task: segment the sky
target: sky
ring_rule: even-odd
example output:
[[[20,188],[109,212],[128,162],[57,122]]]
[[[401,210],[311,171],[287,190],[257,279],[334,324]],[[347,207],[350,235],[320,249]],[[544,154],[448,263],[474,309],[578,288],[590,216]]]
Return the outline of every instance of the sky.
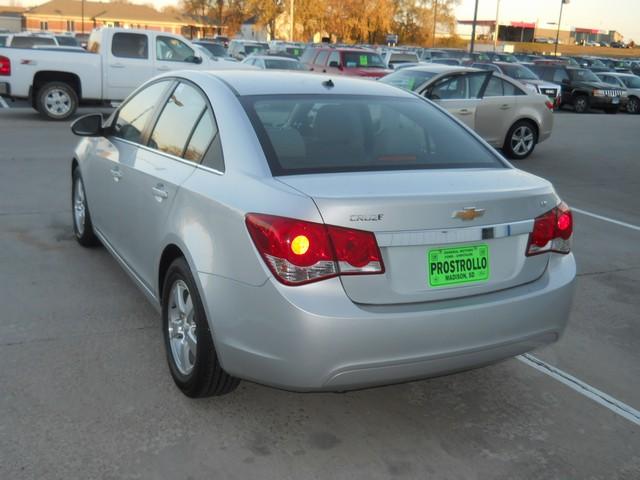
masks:
[[[633,39],[640,44],[640,0],[570,0],[569,4],[564,5],[562,23],[562,29],[573,27],[591,28],[605,30],[615,30],[623,34],[626,41]],[[500,22],[521,21],[530,22],[553,29],[546,22],[557,22],[561,0],[500,0]],[[478,19],[485,20],[495,19],[497,0],[479,0]],[[460,4],[456,9],[456,15],[459,20],[472,20],[475,0],[460,0]],[[166,5],[175,5],[177,0],[132,0],[136,3],[151,3],[159,8]],[[44,0],[0,0],[0,5],[7,5],[13,2],[19,2],[25,5],[41,4]]]
[[[573,27],[588,28],[606,30],[615,30],[621,33],[626,41],[633,39],[640,43],[640,0],[570,0],[569,4],[564,4],[561,26],[564,31]],[[500,0],[500,22],[519,21],[537,23],[540,27],[552,28],[556,27],[546,25],[547,21],[557,23],[560,9],[560,0]],[[496,16],[497,0],[478,0],[478,19],[485,20],[493,20]],[[456,9],[456,16],[458,20],[473,20],[475,0],[461,0],[460,4]]]

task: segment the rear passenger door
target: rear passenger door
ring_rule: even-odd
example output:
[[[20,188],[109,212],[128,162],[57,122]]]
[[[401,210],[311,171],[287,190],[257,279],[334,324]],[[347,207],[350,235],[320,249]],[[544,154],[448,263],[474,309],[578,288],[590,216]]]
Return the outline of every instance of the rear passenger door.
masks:
[[[105,57],[107,61],[104,71],[104,98],[110,100],[121,100],[127,97],[133,90],[152,77],[154,73],[153,64],[150,58],[149,38],[147,34],[139,33],[115,32],[112,37],[111,45]]]
[[[139,277],[151,290],[155,291],[155,276],[162,243],[166,235],[164,228],[177,196],[180,185],[191,175],[202,160],[214,138],[215,125],[209,104],[203,92],[192,83],[182,82],[177,85],[160,111],[150,129],[146,148],[141,149],[135,163],[122,174],[130,179],[125,194],[128,207],[120,213],[129,232],[124,252],[128,264],[133,268]]]
[[[502,146],[508,130],[515,121],[515,117],[517,114],[517,100],[520,95],[527,95],[521,89],[497,76],[492,76],[487,84],[483,93],[483,97],[477,108],[476,119],[476,130],[486,141],[495,146]]]

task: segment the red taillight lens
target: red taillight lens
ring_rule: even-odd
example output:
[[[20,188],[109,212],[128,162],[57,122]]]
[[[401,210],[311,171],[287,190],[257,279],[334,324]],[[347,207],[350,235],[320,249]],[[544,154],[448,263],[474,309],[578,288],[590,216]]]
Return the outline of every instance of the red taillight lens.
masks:
[[[571,238],[573,230],[573,223],[572,214],[567,205],[563,202],[556,207],[535,219],[533,231],[530,233],[526,256],[530,256],[548,252],[553,252],[566,254],[570,252],[571,246]]]
[[[549,100],[548,99],[545,103],[545,104],[549,110],[554,110],[554,103]]]
[[[10,59],[4,56],[0,56],[0,76],[7,76],[11,75],[11,64]]]
[[[247,214],[246,219],[247,228],[256,247],[267,264],[278,280],[287,285],[298,285],[345,274],[362,274],[383,273],[384,269],[379,248],[373,233],[276,216],[259,214]]]

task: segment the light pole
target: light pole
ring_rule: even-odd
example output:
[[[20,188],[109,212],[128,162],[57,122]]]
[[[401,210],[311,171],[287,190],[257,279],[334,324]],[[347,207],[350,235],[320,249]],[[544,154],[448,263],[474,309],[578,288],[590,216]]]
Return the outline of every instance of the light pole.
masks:
[[[82,24],[81,31],[83,35],[85,33],[84,26],[84,12],[85,0],[82,0],[81,3],[81,22]]]
[[[495,29],[494,38],[494,53],[497,49],[497,45],[499,30],[499,17],[500,1],[502,0],[497,0],[496,13]]]
[[[435,46],[436,28],[437,16],[437,12],[438,0],[433,0],[434,13],[433,24],[433,31],[432,44],[432,48],[436,47]]]
[[[290,41],[293,42],[294,40],[294,6],[295,0],[290,0]]]
[[[475,0],[474,16],[473,20],[472,29],[471,40],[470,49],[470,53],[474,53],[475,39],[476,28],[477,18],[478,4],[479,0]]]
[[[569,3],[569,0],[560,0],[561,3],[559,17],[558,23],[554,50],[554,56],[557,56],[557,52],[559,39],[559,35],[561,23],[563,9],[563,5]]]

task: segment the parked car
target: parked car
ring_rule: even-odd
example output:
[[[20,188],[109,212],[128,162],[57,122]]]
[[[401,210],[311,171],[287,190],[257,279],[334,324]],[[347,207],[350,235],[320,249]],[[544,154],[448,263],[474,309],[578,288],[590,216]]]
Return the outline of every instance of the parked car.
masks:
[[[209,41],[201,40],[192,41],[194,45],[198,45],[202,47],[208,51],[213,57],[226,59],[230,60],[231,59],[236,60],[227,53],[227,50],[221,42]]]
[[[55,38],[59,46],[70,47],[81,47],[80,43],[74,36],[70,35],[55,35]]]
[[[570,311],[576,268],[571,249],[573,216],[549,182],[515,168],[443,110],[414,95],[382,83],[352,78],[289,72],[188,72],[163,75],[138,88],[105,122],[98,113],[75,121],[72,132],[83,136],[71,161],[73,229],[83,247],[103,243],[161,314],[168,367],[176,385],[190,398],[232,392],[241,378],[281,388],[303,391],[341,391],[418,379],[481,366],[557,341],[564,331]]]
[[[606,83],[622,89],[626,90],[627,99],[625,108],[628,113],[636,114],[640,113],[640,77],[630,74],[611,72],[607,72],[605,73],[598,73],[597,75],[600,80]]]
[[[584,56],[580,57],[576,56],[574,59],[582,68],[586,68],[594,72],[593,73],[610,71],[611,69],[604,63],[600,59],[593,57]]]
[[[269,50],[270,53],[279,54],[284,54],[288,56],[294,57],[299,60],[305,48],[304,44],[297,42],[273,41],[269,45],[270,49]]]
[[[311,71],[341,75],[357,76],[373,78],[379,78],[389,73],[391,71],[385,67],[384,61],[380,55],[374,51],[365,49],[350,47],[320,47],[311,49],[306,50],[300,60],[307,69]]]
[[[541,79],[561,85],[562,95],[561,105],[572,105],[576,113],[587,113],[590,108],[601,109],[608,113],[616,113],[626,99],[623,89],[614,88],[604,83],[590,70],[562,65],[547,65],[535,64],[530,67]]]
[[[53,35],[36,33],[21,33],[17,34],[11,34],[7,36],[5,43],[5,47],[20,48],[32,48],[37,45],[46,45],[55,46],[59,45],[57,38]]]
[[[64,50],[49,51],[33,49],[0,48],[0,95],[16,98],[29,99],[34,108],[47,118],[54,120],[64,120],[73,114],[81,103],[96,103],[122,100],[136,88],[147,80],[163,72],[187,68],[198,69],[216,69],[245,68],[238,63],[223,60],[213,61],[197,55],[193,46],[184,38],[176,35],[148,30],[101,28],[93,31],[90,38],[88,50],[91,54],[81,51],[66,51],[74,47],[64,47]]]
[[[0,47],[5,47],[7,43],[8,35],[9,34],[0,34]]]
[[[252,54],[268,53],[269,47],[268,43],[241,39],[234,39],[230,41],[228,48],[228,54],[238,60],[242,60]]]
[[[464,64],[464,60],[463,59],[453,58],[436,58],[432,60],[432,63],[447,65],[454,66],[460,66]]]
[[[295,58],[286,57],[274,55],[252,55],[241,62],[245,64],[262,69],[293,70],[306,70],[304,66]]]
[[[419,58],[417,54],[409,51],[393,50],[389,49],[383,56],[383,61],[387,68],[392,69],[396,68],[398,65],[406,63],[419,63]]]
[[[561,87],[559,85],[542,80],[531,70],[522,64],[501,62],[496,62],[492,63],[475,63],[471,65],[473,68],[490,69],[499,72],[513,79],[518,81],[534,92],[546,95],[553,103],[555,107],[559,107],[561,99]]]
[[[501,148],[507,156],[516,159],[524,159],[532,153],[536,145],[550,137],[553,125],[553,103],[545,96],[529,91],[522,85],[499,73],[463,67],[453,67],[435,64],[427,64],[423,66],[404,69],[381,79],[381,82],[399,86],[399,77],[411,87],[409,89],[432,100],[479,134],[483,138],[494,147]],[[417,76],[413,82],[406,79],[412,75]],[[426,74],[432,76],[420,84]]]

